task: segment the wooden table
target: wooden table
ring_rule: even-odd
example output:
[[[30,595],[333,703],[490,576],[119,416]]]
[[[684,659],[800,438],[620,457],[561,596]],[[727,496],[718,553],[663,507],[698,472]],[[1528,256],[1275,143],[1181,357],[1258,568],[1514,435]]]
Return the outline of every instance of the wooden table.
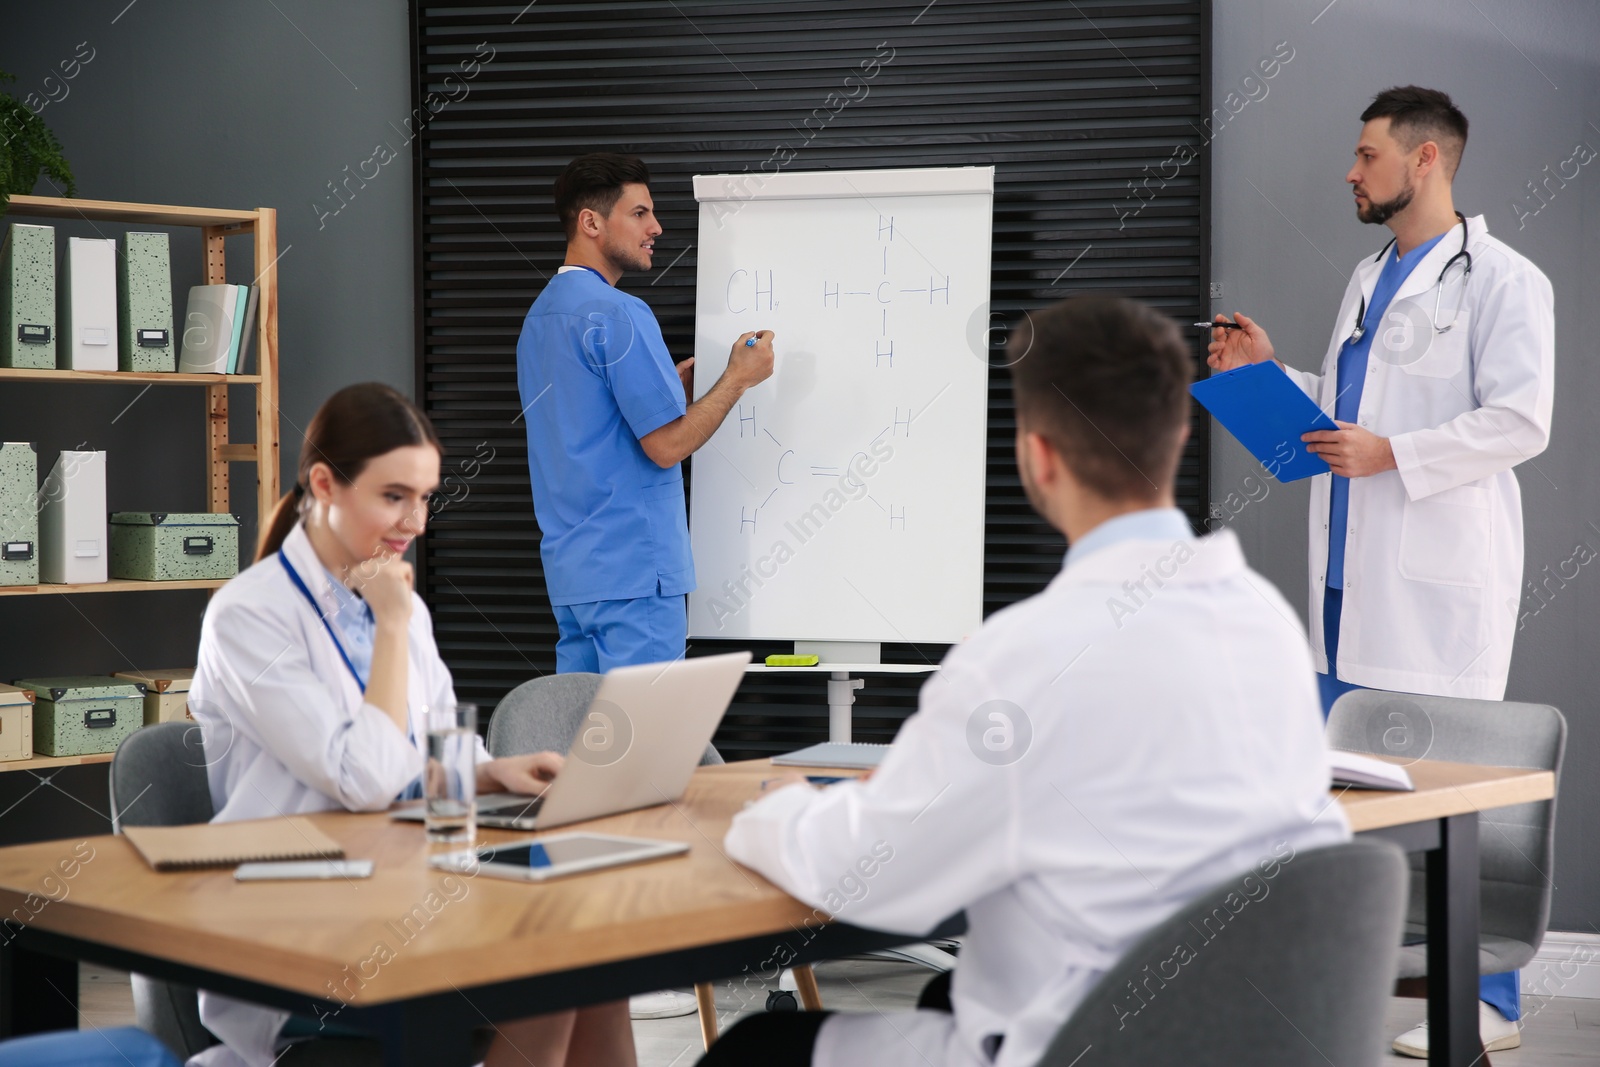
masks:
[[[377,814],[327,813],[309,817],[352,856],[376,861],[370,880],[236,884],[230,870],[158,874],[123,840],[111,835],[0,848],[0,916],[27,919],[0,932],[0,1036],[76,1026],[77,959],[208,989],[372,1032],[386,1040],[390,1065],[468,1065],[470,1031],[489,1023],[701,981],[730,980],[760,1007],[766,994],[760,983],[795,963],[851,955],[920,939],[831,923],[723,854],[720,844],[734,815],[774,772],[765,760],[698,769],[683,801],[584,823],[584,829],[685,841],[687,856],[536,885],[430,870],[422,827]],[[487,841],[528,837],[526,833],[482,830]]]
[[[465,1065],[471,1029],[496,1021],[700,981],[730,979],[760,1004],[759,982],[792,965],[920,940],[830,923],[723,854],[720,844],[733,814],[776,772],[764,760],[699,769],[681,802],[590,822],[587,829],[686,841],[688,856],[538,885],[448,875],[428,868],[421,828],[375,815],[331,813],[311,817],[353,856],[377,861],[371,880],[235,884],[230,870],[157,875],[119,838],[108,836],[0,848],[0,912],[14,917],[0,934],[0,1035],[76,1027],[77,959],[194,985],[373,1032],[385,1040],[390,1065]],[[1417,793],[1335,792],[1355,828],[1428,854],[1432,1063],[1470,1064],[1477,1047],[1477,810],[1550,798],[1554,781],[1549,773],[1426,762],[1411,766]],[[527,835],[482,831],[489,841]]]
[[[1424,852],[1426,860],[1429,1064],[1470,1067],[1483,1057],[1478,1025],[1479,962],[1479,887],[1478,812],[1485,810],[1553,798],[1555,777],[1549,771],[1490,767],[1434,761],[1389,761],[1406,765],[1417,790],[1410,793],[1351,790],[1334,791],[1356,833],[1389,839],[1408,852]]]

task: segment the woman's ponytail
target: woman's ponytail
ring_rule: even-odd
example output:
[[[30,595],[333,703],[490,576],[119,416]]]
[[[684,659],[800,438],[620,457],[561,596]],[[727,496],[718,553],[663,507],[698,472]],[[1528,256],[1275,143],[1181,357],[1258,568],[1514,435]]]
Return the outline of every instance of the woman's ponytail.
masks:
[[[270,521],[266,525],[255,558],[258,562],[277,552],[299,518],[304,491],[302,485],[297,482],[291,491],[282,496],[270,515]]]

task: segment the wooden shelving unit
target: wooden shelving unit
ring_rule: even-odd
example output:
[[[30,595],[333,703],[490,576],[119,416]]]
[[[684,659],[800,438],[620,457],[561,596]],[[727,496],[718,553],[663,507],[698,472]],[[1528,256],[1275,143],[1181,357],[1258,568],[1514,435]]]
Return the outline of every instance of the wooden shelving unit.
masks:
[[[101,221],[128,224],[199,227],[203,241],[203,279],[208,285],[227,282],[226,238],[254,235],[253,283],[259,287],[255,346],[257,374],[237,375],[0,368],[0,383],[69,383],[92,386],[108,383],[181,386],[201,389],[206,412],[204,445],[208,459],[206,511],[231,512],[231,463],[254,464],[258,524],[270,514],[279,497],[277,241],[275,209],[230,210],[13,195],[0,224],[19,218]],[[212,589],[222,586],[222,580],[144,581],[116,580],[96,584],[0,587],[0,597],[9,596]],[[255,388],[255,442],[230,442],[229,386]],[[110,763],[110,753],[67,757],[36,756],[27,760],[0,762],[0,772]],[[183,314],[175,295],[175,312]]]
[[[199,227],[203,233],[203,275],[207,285],[227,282],[226,238],[234,236],[254,235],[253,283],[259,287],[255,374],[236,375],[0,368],[0,382],[107,383],[201,387],[207,413],[204,445],[209,459],[206,511],[231,512],[231,463],[255,464],[258,523],[269,514],[279,498],[277,242],[275,209],[232,210],[14,195],[1,221],[26,217]],[[122,580],[90,585],[48,585],[0,588],[0,596],[210,588],[222,584],[216,581],[143,582]],[[255,388],[255,442],[235,443],[229,440],[229,386],[246,386]],[[14,768],[0,762],[0,770]]]
[[[103,583],[77,584],[42,584],[30,586],[0,586],[0,596],[113,592],[134,592],[161,591],[179,589],[212,589],[221,587],[226,581],[222,579],[198,579],[159,581],[151,581],[124,579],[113,579]]]
[[[112,752],[74,756],[63,756],[59,757],[36,755],[30,759],[5,762],[0,762],[0,772],[24,770],[35,770],[94,764],[109,764],[113,757]]]

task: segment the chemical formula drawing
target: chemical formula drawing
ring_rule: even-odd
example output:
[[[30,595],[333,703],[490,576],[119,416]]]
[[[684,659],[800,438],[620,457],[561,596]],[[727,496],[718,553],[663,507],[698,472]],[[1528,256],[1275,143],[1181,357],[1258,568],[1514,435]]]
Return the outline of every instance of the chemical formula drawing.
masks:
[[[775,335],[773,377],[746,392],[690,464],[690,524],[698,587],[688,600],[691,637],[954,642],[981,622],[984,478],[987,437],[987,342],[992,172],[985,167],[946,171],[828,172],[777,176],[756,198],[712,212],[702,196],[696,304],[696,387],[702,395],[726,368],[732,343],[744,332],[769,329]]]

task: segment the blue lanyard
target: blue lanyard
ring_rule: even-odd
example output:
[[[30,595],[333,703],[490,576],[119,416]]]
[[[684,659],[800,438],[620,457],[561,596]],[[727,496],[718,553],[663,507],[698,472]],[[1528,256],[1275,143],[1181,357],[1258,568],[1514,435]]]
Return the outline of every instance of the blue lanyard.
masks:
[[[304,581],[290,563],[280,547],[277,556],[291,580],[312,607],[332,640],[344,663],[357,683],[363,696],[367,690],[366,682],[361,678],[334,629]]]

